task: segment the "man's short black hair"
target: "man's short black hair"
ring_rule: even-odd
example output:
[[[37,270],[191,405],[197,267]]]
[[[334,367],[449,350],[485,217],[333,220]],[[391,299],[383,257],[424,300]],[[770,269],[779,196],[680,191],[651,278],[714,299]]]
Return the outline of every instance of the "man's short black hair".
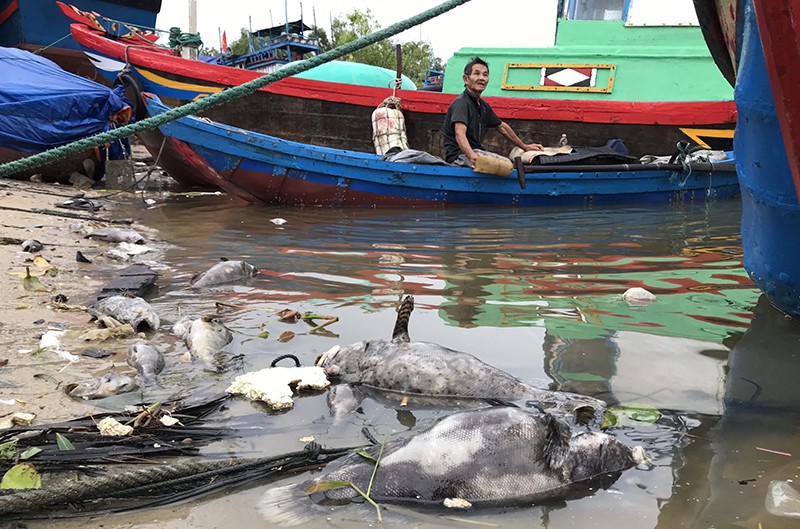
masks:
[[[464,69],[464,75],[469,76],[472,72],[473,66],[477,64],[482,65],[486,67],[488,72],[489,67],[488,63],[476,55],[475,57],[471,58],[469,62],[466,65]]]

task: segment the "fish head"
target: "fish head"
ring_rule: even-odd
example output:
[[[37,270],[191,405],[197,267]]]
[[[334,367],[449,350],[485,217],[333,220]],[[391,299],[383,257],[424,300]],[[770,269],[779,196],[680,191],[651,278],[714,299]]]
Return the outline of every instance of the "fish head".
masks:
[[[68,384],[65,388],[66,393],[72,397],[86,400],[104,398],[110,396],[129,392],[135,390],[137,386],[136,382],[131,377],[114,373],[109,374],[91,379],[81,383]]]
[[[571,474],[571,481],[577,482],[597,476],[601,474],[625,470],[636,465],[632,449],[612,436],[599,432],[582,432],[574,435],[570,443],[570,452],[565,468]]]
[[[354,359],[359,357],[364,354],[367,348],[368,342],[363,341],[362,341],[342,347],[337,345],[320,355],[315,362],[315,366],[323,368],[327,376],[339,376],[347,372],[347,367],[348,363],[352,363]]]
[[[240,263],[241,268],[241,272],[244,277],[252,277],[256,276],[259,272],[258,268],[242,260]]]

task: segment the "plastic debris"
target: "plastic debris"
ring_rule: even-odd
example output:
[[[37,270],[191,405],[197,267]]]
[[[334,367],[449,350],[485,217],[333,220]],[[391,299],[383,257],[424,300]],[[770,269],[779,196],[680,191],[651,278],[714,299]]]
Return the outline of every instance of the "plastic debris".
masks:
[[[310,389],[323,389],[331,385],[323,369],[318,367],[272,367],[244,374],[236,377],[233,382],[226,390],[229,394],[241,394],[253,400],[263,401],[271,408],[276,410],[292,408],[293,404],[291,384],[296,384],[297,390]]]
[[[774,480],[769,483],[768,490],[765,501],[765,507],[770,514],[781,517],[800,519],[800,493],[789,484],[789,481],[782,481]]]
[[[622,299],[630,305],[645,305],[656,301],[657,299],[655,295],[643,288],[639,287],[634,287],[625,291],[622,296]]]

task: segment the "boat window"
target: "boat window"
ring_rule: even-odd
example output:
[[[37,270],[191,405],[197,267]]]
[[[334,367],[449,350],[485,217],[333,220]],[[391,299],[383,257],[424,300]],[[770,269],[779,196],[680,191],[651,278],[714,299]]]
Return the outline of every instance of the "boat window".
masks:
[[[574,12],[570,18],[577,20],[622,20],[626,0],[574,0]]]

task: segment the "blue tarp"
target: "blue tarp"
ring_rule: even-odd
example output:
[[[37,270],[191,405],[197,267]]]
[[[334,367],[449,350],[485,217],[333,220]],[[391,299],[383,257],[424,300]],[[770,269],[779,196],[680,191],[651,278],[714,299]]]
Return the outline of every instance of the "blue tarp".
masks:
[[[107,87],[65,71],[51,61],[20,49],[0,47],[0,147],[26,152],[39,152],[108,130],[111,125],[112,116],[127,105],[120,96]]]

